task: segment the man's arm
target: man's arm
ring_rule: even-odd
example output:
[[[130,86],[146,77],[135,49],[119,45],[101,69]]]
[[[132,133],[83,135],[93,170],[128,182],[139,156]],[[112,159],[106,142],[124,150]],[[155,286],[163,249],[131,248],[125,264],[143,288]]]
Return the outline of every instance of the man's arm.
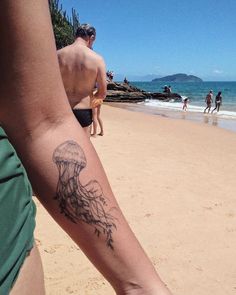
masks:
[[[94,149],[72,114],[63,86],[60,74],[53,37],[47,0],[23,0],[19,1],[11,0],[0,0],[0,30],[1,34],[0,51],[0,120],[25,167],[35,192],[47,210],[58,223],[82,249],[95,266],[99,269],[112,285],[118,294],[157,294],[165,295],[170,294],[156,273],[154,268],[130,229],[115,199],[101,164]]]
[[[98,90],[96,94],[95,93],[95,98],[101,99],[105,99],[107,91],[106,73],[106,68],[105,63],[102,57],[101,56],[98,60],[98,69],[97,78]]]
[[[98,66],[97,81],[97,90],[93,93],[92,102],[92,107],[95,107],[101,104],[106,97],[107,89],[106,72],[106,68],[105,63],[102,57],[98,56],[97,59]]]

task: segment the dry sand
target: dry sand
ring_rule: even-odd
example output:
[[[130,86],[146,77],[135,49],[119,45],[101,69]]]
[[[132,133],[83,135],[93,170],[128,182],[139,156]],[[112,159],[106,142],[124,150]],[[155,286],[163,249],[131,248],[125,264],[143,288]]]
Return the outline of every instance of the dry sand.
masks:
[[[236,153],[236,133],[211,126],[188,121],[168,119],[146,114],[132,112],[103,105],[102,112],[105,128],[105,136],[91,139],[102,161],[117,199],[131,226],[163,279],[175,295],[236,295]],[[38,211],[36,237],[43,260],[45,275],[46,290],[48,295],[87,294],[106,295],[114,294],[112,288],[95,269],[80,250],[54,222],[48,215],[41,205],[37,202]]]

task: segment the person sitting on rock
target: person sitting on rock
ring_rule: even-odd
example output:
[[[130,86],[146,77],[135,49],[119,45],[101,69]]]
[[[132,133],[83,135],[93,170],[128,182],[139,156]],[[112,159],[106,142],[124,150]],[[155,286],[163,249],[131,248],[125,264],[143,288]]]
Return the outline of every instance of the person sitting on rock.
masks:
[[[125,76],[124,81],[125,84],[129,84],[129,82]]]
[[[168,86],[166,85],[165,84],[163,92],[166,93],[168,93]]]

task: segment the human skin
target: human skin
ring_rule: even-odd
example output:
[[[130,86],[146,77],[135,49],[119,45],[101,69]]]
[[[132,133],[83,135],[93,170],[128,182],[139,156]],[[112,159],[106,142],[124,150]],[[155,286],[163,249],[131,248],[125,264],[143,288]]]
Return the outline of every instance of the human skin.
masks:
[[[92,35],[82,38],[78,37],[73,44],[65,47],[57,51],[58,59],[62,78],[65,90],[70,104],[73,109],[90,109],[102,103],[106,96],[107,85],[106,82],[106,72],[105,63],[102,57],[96,53],[91,49],[96,37]],[[84,130],[89,138],[90,137],[91,131],[91,125],[84,127]],[[96,84],[97,90],[93,93]]]
[[[54,42],[47,0],[23,0],[19,1],[11,0],[0,0],[0,28],[1,32],[0,55],[0,122],[10,139],[25,167],[34,190],[42,204],[56,221],[80,247],[95,266],[112,285],[117,294],[170,295],[141,246],[128,225],[117,203],[98,157],[88,138],[78,124],[72,113],[62,82]],[[18,288],[23,290],[18,294],[25,295],[30,290],[33,295],[35,286],[31,283],[24,280]],[[28,285],[27,292],[25,286],[26,282]]]
[[[107,85],[106,80],[106,70],[105,63],[102,57],[93,51],[91,48],[95,39],[92,34],[92,37],[82,38],[81,37],[77,38],[73,44],[59,50],[57,52],[60,69],[63,82],[66,93],[72,108],[86,109],[91,108],[91,104],[94,104],[93,100],[101,99],[101,102],[106,96]],[[95,84],[97,89],[94,93]]]
[[[92,136],[95,137],[96,137],[97,133],[97,128],[99,124],[100,130],[100,131],[99,135],[102,136],[104,135],[103,122],[101,118],[101,105],[97,106],[97,107],[93,109],[93,131]]]

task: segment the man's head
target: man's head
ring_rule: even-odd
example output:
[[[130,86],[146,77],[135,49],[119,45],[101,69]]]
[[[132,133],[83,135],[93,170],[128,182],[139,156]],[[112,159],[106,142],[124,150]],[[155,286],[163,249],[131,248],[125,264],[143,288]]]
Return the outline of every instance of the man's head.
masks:
[[[76,32],[76,38],[81,38],[85,40],[86,41],[89,48],[92,48],[92,45],[96,38],[96,32],[95,28],[88,24],[83,24],[79,26]]]

